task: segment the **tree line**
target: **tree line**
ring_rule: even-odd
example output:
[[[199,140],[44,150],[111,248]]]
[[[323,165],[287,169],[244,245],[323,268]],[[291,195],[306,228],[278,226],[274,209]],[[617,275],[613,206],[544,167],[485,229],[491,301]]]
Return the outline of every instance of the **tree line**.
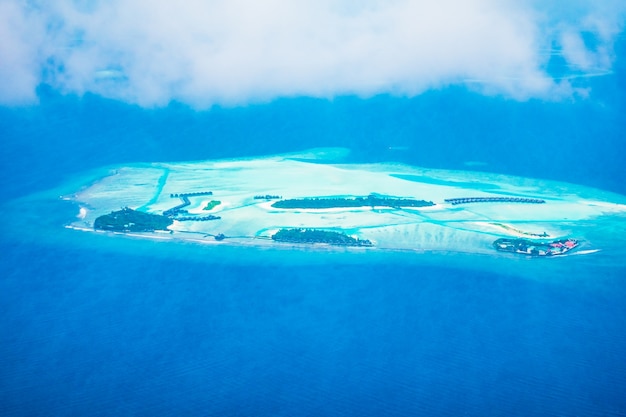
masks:
[[[400,198],[380,197],[372,194],[366,197],[344,198],[339,197],[335,198],[312,198],[290,199],[278,201],[272,204],[273,208],[296,209],[316,209],[339,208],[350,208],[371,206],[388,207],[396,208],[405,207],[425,207],[435,205],[432,201],[414,199]]]
[[[292,229],[280,229],[278,232],[271,236],[272,240],[280,242],[297,243],[323,243],[342,246],[372,246],[371,240],[354,238],[343,233],[331,231],[315,229],[310,229],[294,228]]]

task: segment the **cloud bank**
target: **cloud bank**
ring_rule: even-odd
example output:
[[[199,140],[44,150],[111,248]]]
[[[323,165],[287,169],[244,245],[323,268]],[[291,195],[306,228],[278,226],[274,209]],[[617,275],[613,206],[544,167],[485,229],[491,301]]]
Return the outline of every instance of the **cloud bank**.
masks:
[[[382,93],[409,96],[451,85],[466,85],[479,92],[523,100],[531,98],[554,99],[576,95],[577,88],[572,78],[611,72],[613,44],[623,29],[626,6],[623,1],[572,0],[566,4],[554,1],[464,0],[342,0],[187,0],[181,3],[163,0],[0,0],[0,105],[36,103],[36,87],[43,82],[64,93],[81,94],[89,92],[145,106],[163,106],[175,99],[201,109],[215,104],[236,105],[295,96],[329,97],[352,94],[366,97]],[[558,56],[566,76],[552,77],[548,66]]]

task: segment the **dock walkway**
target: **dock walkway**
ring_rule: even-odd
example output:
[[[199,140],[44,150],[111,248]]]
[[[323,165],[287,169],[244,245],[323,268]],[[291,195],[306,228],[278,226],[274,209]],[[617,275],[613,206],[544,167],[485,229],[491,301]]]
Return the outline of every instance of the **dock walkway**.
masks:
[[[546,200],[534,198],[508,197],[465,197],[463,198],[457,198],[445,199],[444,201],[453,205],[473,203],[492,202],[517,203],[536,204],[544,204]]]

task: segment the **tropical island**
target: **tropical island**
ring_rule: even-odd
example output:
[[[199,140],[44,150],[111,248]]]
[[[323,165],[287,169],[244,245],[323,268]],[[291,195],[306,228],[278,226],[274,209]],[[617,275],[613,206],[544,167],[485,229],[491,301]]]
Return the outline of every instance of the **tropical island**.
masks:
[[[436,205],[431,201],[392,197],[381,197],[374,194],[371,194],[366,197],[342,198],[344,197],[330,198],[319,198],[315,197],[307,198],[281,200],[272,204],[272,207],[286,209],[318,209],[341,208],[376,207],[388,207],[392,208],[411,207],[426,207]]]
[[[342,233],[332,231],[312,229],[292,228],[294,229],[280,229],[278,232],[271,236],[271,239],[278,242],[315,244],[320,243],[341,246],[372,246],[371,240],[355,238]]]
[[[67,197],[78,204],[79,214],[69,227],[85,230],[132,232],[134,236],[210,244],[260,246],[308,243],[297,247],[341,246],[346,248],[373,247],[379,250],[394,250],[486,253],[496,256],[510,256],[492,245],[497,239],[546,238],[555,241],[571,238],[581,243],[573,253],[593,251],[605,239],[620,240],[615,233],[594,234],[598,224],[613,219],[620,223],[603,230],[623,230],[626,216],[626,197],[571,184],[485,173],[427,169],[398,164],[377,164],[365,165],[320,163],[311,159],[309,152],[306,161],[293,155],[250,159],[148,164],[119,167],[100,178],[85,180],[89,185]],[[154,235],[155,230],[170,233]]]
[[[211,200],[203,209],[203,210],[208,211],[212,210],[216,207],[221,204],[221,201],[215,200]]]
[[[145,213],[125,207],[120,210],[114,211],[109,214],[97,217],[94,222],[94,229],[122,232],[151,232],[157,230],[168,230],[168,226],[172,224],[173,220],[166,216],[155,214]]]

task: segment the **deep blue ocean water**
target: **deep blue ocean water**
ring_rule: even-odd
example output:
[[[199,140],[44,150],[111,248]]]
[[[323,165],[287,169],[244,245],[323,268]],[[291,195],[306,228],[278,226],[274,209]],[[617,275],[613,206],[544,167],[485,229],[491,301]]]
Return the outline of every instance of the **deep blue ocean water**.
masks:
[[[571,275],[546,280],[512,274],[503,264],[500,274],[455,266],[455,256],[438,260],[408,259],[405,255],[379,256],[261,251],[243,248],[212,250],[200,247],[80,234],[65,229],[39,243],[35,235],[16,237],[2,244],[1,317],[0,411],[5,415],[261,415],[282,416],[305,415],[476,415],[624,416],[626,303],[626,289],[621,274]]]
[[[625,143],[626,69],[621,58],[613,75],[592,80],[592,97],[572,102],[516,102],[496,97],[484,97],[457,87],[430,92],[413,99],[385,96],[364,99],[344,96],[331,101],[305,98],[283,99],[270,103],[198,112],[176,103],[164,109],[144,109],[92,96],[68,97],[41,86],[39,106],[0,109],[0,189],[2,193],[0,247],[0,415],[14,416],[143,415],[287,416],[418,415],[449,416],[625,416],[626,407],[626,260],[595,271],[572,262],[559,264],[558,274],[542,274],[542,266],[520,261],[490,265],[490,258],[393,254],[314,253],[234,248],[210,248],[100,236],[63,229],[63,224],[75,217],[76,209],[52,199],[29,205],[17,199],[67,183],[80,184],[82,173],[108,165],[150,161],[195,160],[292,152],[314,147],[340,146],[352,149],[351,162],[397,161],[434,168],[474,169],[578,183],[626,195]]]

